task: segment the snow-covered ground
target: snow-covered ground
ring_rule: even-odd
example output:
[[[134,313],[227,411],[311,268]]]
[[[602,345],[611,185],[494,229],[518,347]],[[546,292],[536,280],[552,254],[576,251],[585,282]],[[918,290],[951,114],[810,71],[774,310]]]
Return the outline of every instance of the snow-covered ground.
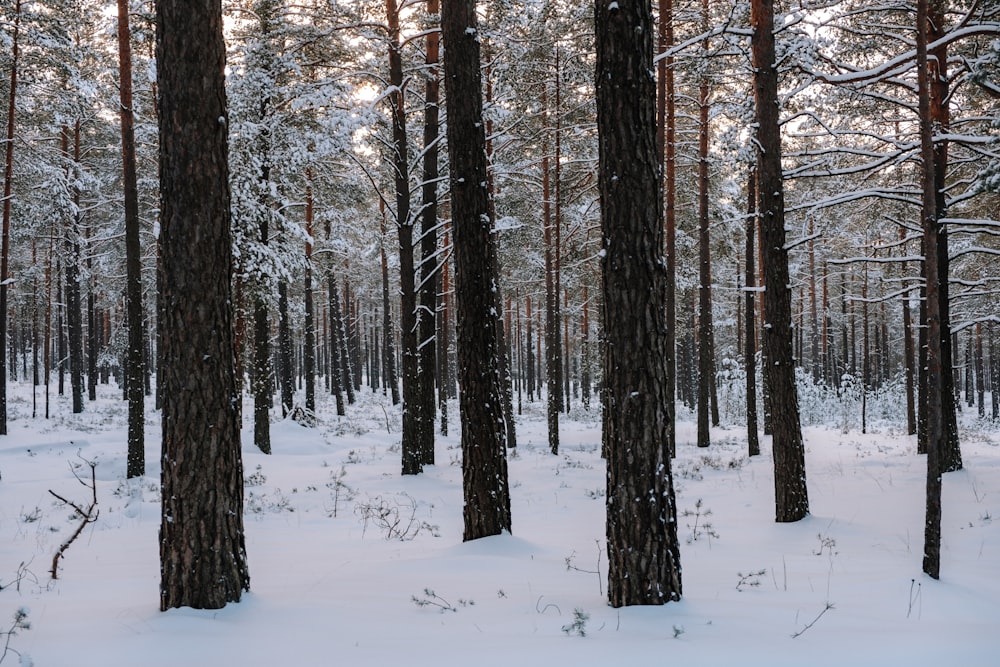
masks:
[[[0,631],[10,630],[15,610],[26,607],[31,627],[9,637],[9,645],[37,667],[224,665],[517,665],[792,665],[932,665],[993,666],[1000,659],[1000,429],[965,414],[962,438],[965,469],[944,477],[942,579],[936,582],[922,575],[925,460],[890,421],[867,434],[841,431],[832,405],[829,427],[805,429],[811,517],[794,524],[774,524],[772,463],[768,438],[762,440],[763,455],[749,461],[742,428],[715,429],[710,450],[696,449],[691,419],[678,423],[678,457],[674,463],[682,553],[684,600],[661,607],[613,609],[607,605],[604,512],[605,477],[597,412],[576,411],[562,419],[560,455],[547,450],[543,405],[527,405],[518,422],[518,448],[509,456],[514,533],[462,544],[460,451],[456,434],[438,439],[436,464],[417,477],[400,476],[399,411],[367,391],[342,419],[325,403],[316,429],[285,421],[272,425],[273,456],[255,452],[248,429],[243,434],[247,545],[252,589],[241,602],[217,611],[158,610],[159,415],[150,411],[147,421],[147,476],[133,487],[125,483],[125,406],[117,389],[107,386],[83,415],[71,415],[67,399],[53,397],[53,419],[32,419],[30,386],[11,384],[9,435],[0,438]],[[90,477],[85,461],[95,461],[99,516],[64,553],[56,582],[49,576],[53,555],[80,523],[48,490],[85,507],[92,492],[73,476]],[[19,664],[12,651],[3,664]]]

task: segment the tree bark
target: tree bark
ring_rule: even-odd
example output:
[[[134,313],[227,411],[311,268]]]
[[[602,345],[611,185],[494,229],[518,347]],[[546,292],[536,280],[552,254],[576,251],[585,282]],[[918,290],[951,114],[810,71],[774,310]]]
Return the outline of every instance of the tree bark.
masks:
[[[607,492],[608,595],[611,606],[664,603],[681,597],[681,573],[674,490],[670,468],[668,425],[674,418],[673,405],[666,400],[668,356],[664,309],[667,281],[662,255],[663,231],[660,212],[662,188],[656,150],[651,14],[649,0],[620,0],[616,3],[596,1],[597,62],[596,75],[599,151],[599,189],[601,198],[604,344],[603,443],[608,465]]]
[[[343,346],[342,342],[343,332],[341,312],[336,278],[332,269],[328,276],[328,290],[330,341],[330,378],[331,392],[335,397],[337,416],[345,416],[346,412],[344,401],[344,375],[342,371],[342,362]]]
[[[287,417],[293,409],[294,396],[293,358],[288,306],[287,283],[281,279],[278,284],[279,296],[278,313],[279,317],[278,362],[278,375],[282,412],[282,417]]]
[[[141,257],[136,155],[132,101],[132,63],[128,0],[117,0],[118,18],[118,30],[120,113],[123,165],[123,191],[125,219],[126,289],[126,312],[128,345],[126,351],[126,391],[128,403],[128,449],[127,478],[142,476],[145,471],[144,440],[144,377],[145,373]]]
[[[927,444],[927,472],[923,572],[938,580],[940,573],[942,451],[944,444],[943,402],[953,400],[950,394],[943,391],[943,371],[941,301],[938,253],[942,250],[938,246],[939,241],[936,194],[937,189],[934,163],[933,128],[929,98],[929,79],[927,46],[928,34],[928,0],[917,0],[916,19],[917,23],[916,62],[918,73],[918,89],[922,168],[921,172],[922,192],[921,218],[923,234],[927,341],[925,407]]]
[[[437,238],[438,215],[437,209],[439,142],[439,109],[440,87],[439,62],[439,32],[429,31],[425,39],[425,58],[426,74],[424,105],[424,148],[422,194],[419,333],[419,350],[417,400],[420,404],[421,421],[418,425],[417,441],[421,449],[421,463],[430,466],[435,463],[434,440],[436,403],[435,390],[435,378],[437,374],[436,347],[437,293],[439,280]],[[427,0],[427,11],[430,16],[438,16],[440,9],[439,0]]]
[[[744,351],[746,382],[746,400],[748,447],[748,456],[760,455],[758,428],[757,396],[756,387],[756,313],[755,300],[756,278],[755,255],[755,230],[757,222],[757,185],[756,171],[752,169],[748,181],[748,195],[747,218],[745,228],[745,322]]]
[[[708,447],[710,443],[709,425],[710,419],[711,385],[715,382],[713,332],[709,219],[709,104],[710,91],[706,68],[710,44],[706,36],[702,41],[702,72],[699,83],[698,150],[698,237],[699,259],[698,356],[697,447]],[[701,25],[703,33],[707,34],[709,26],[709,0],[702,0],[702,16]],[[717,415],[713,422],[718,422]]]
[[[781,522],[798,521],[809,513],[802,437],[792,349],[791,312],[791,295],[785,232],[777,67],[775,53],[773,0],[751,0],[751,15],[755,102],[757,123],[759,210],[765,274],[765,321],[763,326],[764,378],[770,403],[775,480],[776,521]]]
[[[444,62],[447,99],[449,156],[456,286],[458,362],[462,432],[464,512],[464,541],[511,530],[510,496],[507,475],[504,397],[499,356],[504,351],[500,348],[496,249],[491,231],[487,185],[487,166],[482,108],[480,44],[475,0],[445,0],[442,4],[442,33],[447,56]]]
[[[243,486],[237,380],[234,370],[234,339],[231,291],[232,256],[230,235],[226,105],[221,1],[198,3],[160,0],[156,8],[159,111],[161,220],[160,243],[163,294],[158,308],[163,330],[163,375],[162,518],[160,530],[160,607],[220,608],[229,602],[238,601],[249,585],[243,528]]]
[[[8,303],[10,240],[11,208],[12,196],[15,122],[17,79],[19,60],[19,42],[21,7],[21,0],[16,0],[14,11],[14,22],[11,39],[11,69],[9,91],[5,154],[5,167],[3,201],[2,234],[0,245],[0,435],[7,435],[7,377],[8,319],[7,315]]]
[[[82,218],[81,210],[80,191],[73,185],[72,194],[74,209],[66,238],[66,284],[65,288],[70,370],[72,410],[74,414],[82,413],[84,408],[83,365],[83,329],[81,305],[80,268],[81,251],[79,238]],[[74,164],[79,169],[81,157],[81,124],[78,118],[73,127],[73,144],[72,159]],[[129,448],[129,454],[135,453]],[[135,472],[135,466],[129,472]]]

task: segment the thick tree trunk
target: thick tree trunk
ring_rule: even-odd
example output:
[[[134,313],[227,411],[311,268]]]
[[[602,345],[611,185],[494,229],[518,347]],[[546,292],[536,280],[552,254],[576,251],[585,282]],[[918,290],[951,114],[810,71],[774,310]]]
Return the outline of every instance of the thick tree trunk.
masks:
[[[772,446],[774,460],[776,519],[779,523],[803,519],[809,512],[804,455],[792,348],[791,295],[785,232],[777,67],[775,58],[774,13],[773,0],[751,0],[752,47],[757,124],[759,206],[765,274],[765,321],[763,329],[764,379],[769,395],[773,437]]]
[[[160,530],[160,607],[220,608],[229,602],[238,601],[249,583],[243,528],[243,486],[237,380],[234,370],[234,339],[231,291],[232,258],[230,234],[226,107],[221,2],[197,3],[161,0],[157,4],[157,66],[159,92],[161,218],[160,244],[163,293],[158,311],[163,330],[162,520]]]
[[[596,77],[599,149],[599,186],[601,195],[604,347],[604,447],[608,461],[607,496],[608,592],[610,605],[662,604],[681,597],[681,574],[674,491],[670,468],[668,425],[673,419],[673,405],[666,400],[668,356],[664,313],[667,279],[662,257],[661,190],[655,139],[656,125],[652,71],[652,24],[649,0],[620,0],[616,3],[595,2],[597,41]]]
[[[444,69],[447,86],[448,137],[456,284],[458,361],[462,431],[464,511],[464,537],[466,541],[511,530],[510,496],[507,475],[504,397],[499,356],[504,351],[500,348],[496,249],[491,231],[487,185],[487,167],[482,109],[480,45],[475,0],[444,0],[442,8],[442,33],[447,56]]]
[[[141,477],[145,471],[144,440],[144,381],[145,371],[141,260],[136,155],[134,131],[134,114],[132,106],[132,63],[128,0],[117,0],[118,18],[118,29],[120,116],[123,164],[123,192],[125,217],[126,291],[127,348],[126,353],[126,392],[128,403],[128,454],[127,477]]]
[[[662,56],[658,62],[657,99],[657,137],[658,155],[664,180],[663,206],[661,210],[664,229],[664,248],[666,272],[665,303],[665,329],[667,357],[665,400],[670,405],[675,405],[677,376],[676,353],[676,175],[674,73],[674,59],[672,55]],[[658,55],[670,50],[674,46],[673,0],[659,0]],[[671,419],[667,425],[667,441],[671,459],[676,455],[675,421]]]

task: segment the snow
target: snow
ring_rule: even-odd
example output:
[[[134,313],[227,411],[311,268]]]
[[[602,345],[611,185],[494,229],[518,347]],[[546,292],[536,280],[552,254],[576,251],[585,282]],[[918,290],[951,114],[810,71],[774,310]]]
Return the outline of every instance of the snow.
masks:
[[[31,628],[18,630],[9,645],[39,666],[312,665],[497,665],[718,664],[764,665],[994,665],[1000,622],[1000,520],[1000,436],[995,425],[963,412],[964,470],[944,475],[942,577],[938,582],[921,575],[925,460],[893,419],[869,425],[868,434],[840,429],[838,408],[827,407],[829,424],[804,430],[812,516],[793,524],[775,524],[769,437],[762,440],[763,455],[747,459],[745,434],[738,424],[712,430],[712,447],[697,449],[693,417],[682,409],[674,471],[685,597],[662,607],[613,609],[606,605],[605,474],[600,452],[600,420],[577,405],[561,421],[561,455],[548,453],[544,402],[528,403],[518,421],[518,446],[509,459],[514,533],[463,544],[460,448],[454,419],[451,436],[437,439],[437,463],[418,476],[400,477],[399,409],[366,389],[342,419],[321,394],[319,426],[310,429],[286,420],[272,424],[273,456],[254,451],[250,430],[243,431],[247,547],[252,591],[222,610],[158,610],[159,413],[147,414],[147,476],[136,483],[125,483],[126,406],[117,387],[105,387],[83,415],[71,415],[68,397],[52,397],[52,419],[32,419],[30,386],[9,384],[10,434],[0,438],[0,632],[9,628],[18,609],[27,608]],[[86,507],[91,491],[78,482],[70,467],[82,459],[96,461],[99,518],[64,552],[56,582],[47,575],[54,552],[79,524],[48,490]],[[374,506],[399,513],[402,539],[367,513]],[[243,411],[246,425],[253,419],[249,402]]]

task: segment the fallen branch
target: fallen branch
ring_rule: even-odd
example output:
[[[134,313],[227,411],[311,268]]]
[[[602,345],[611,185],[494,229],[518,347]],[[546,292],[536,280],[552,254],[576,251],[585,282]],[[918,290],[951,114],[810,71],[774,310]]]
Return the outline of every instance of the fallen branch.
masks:
[[[75,503],[64,498],[50,489],[49,493],[64,504],[74,509],[81,521],[71,536],[62,544],[54,555],[50,572],[53,580],[58,579],[58,562],[68,548],[79,536],[87,525],[96,521],[100,510],[96,510],[97,503],[96,485],[96,462],[82,459],[91,469],[91,480],[89,484],[81,479],[74,468],[73,473],[79,482],[90,489],[92,493],[91,503],[85,510]]]
[[[812,621],[808,623],[800,630],[791,635],[792,638],[796,638],[802,635],[809,629],[828,611],[834,608],[834,603],[826,602],[823,609]]]

